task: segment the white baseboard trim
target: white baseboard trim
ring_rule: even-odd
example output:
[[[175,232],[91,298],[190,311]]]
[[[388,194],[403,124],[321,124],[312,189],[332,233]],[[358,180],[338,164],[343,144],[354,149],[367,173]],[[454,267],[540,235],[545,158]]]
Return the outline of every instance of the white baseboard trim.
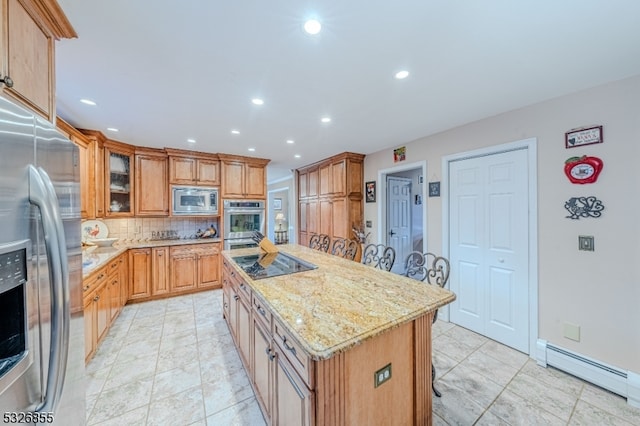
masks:
[[[640,374],[630,371],[626,371],[577,353],[549,343],[545,340],[538,339],[537,344],[536,358],[538,365],[545,367],[550,365],[624,397],[631,406],[640,407]]]

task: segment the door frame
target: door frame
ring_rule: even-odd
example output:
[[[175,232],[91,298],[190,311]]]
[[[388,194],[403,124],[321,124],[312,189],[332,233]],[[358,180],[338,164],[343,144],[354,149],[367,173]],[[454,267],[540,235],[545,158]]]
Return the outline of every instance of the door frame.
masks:
[[[529,221],[528,225],[529,251],[528,267],[529,271],[528,277],[529,283],[529,348],[528,355],[534,358],[538,336],[538,226],[537,183],[537,138],[530,138],[474,150],[448,155],[442,157],[442,180],[441,185],[442,207],[442,251],[450,259],[449,208],[449,184],[450,162],[502,153],[515,150],[526,149],[528,153],[528,195]],[[441,309],[443,319],[449,322],[449,305],[445,309]]]
[[[422,186],[422,199],[424,200],[422,206],[423,236],[423,249],[426,253],[428,247],[427,240],[428,223],[427,220],[427,186],[426,182],[427,170],[427,160],[404,164],[389,168],[378,170],[378,180],[380,187],[378,191],[379,202],[377,204],[377,215],[378,219],[377,240],[379,244],[386,244],[386,239],[387,217],[388,208],[387,201],[387,188],[386,181],[387,175],[399,172],[416,169],[421,169],[422,176],[425,177],[425,182]],[[404,262],[404,259],[399,260]]]

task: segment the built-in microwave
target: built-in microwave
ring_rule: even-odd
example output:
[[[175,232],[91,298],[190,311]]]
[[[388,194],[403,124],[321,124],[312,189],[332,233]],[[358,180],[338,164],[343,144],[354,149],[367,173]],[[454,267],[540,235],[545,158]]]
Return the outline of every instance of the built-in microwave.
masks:
[[[218,215],[218,188],[210,187],[200,187],[172,185],[172,215]]]

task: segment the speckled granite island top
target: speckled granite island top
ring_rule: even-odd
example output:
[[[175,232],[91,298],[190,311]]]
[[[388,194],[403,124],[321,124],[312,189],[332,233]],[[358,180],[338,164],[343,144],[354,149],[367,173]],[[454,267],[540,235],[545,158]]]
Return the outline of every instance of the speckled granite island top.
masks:
[[[388,329],[413,320],[455,300],[455,294],[447,290],[351,261],[294,244],[278,246],[279,250],[314,264],[319,268],[313,270],[258,280],[253,280],[233,261],[233,257],[258,253],[258,249],[241,249],[222,252],[253,290],[255,295],[270,308],[275,317],[294,335],[311,358],[317,360],[328,359],[334,355],[381,333]]]

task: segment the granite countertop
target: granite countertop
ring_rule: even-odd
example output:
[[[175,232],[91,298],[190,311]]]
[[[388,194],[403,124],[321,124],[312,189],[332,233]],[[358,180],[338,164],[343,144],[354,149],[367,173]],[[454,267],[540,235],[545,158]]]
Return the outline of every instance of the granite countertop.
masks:
[[[368,266],[294,244],[278,245],[279,250],[319,266],[313,270],[258,280],[253,280],[238,267],[239,273],[253,290],[255,295],[271,308],[274,315],[292,334],[311,357],[316,360],[327,359],[391,328],[413,320],[455,300],[455,294],[445,289]],[[258,253],[257,248],[222,251],[223,256],[234,264],[232,257]]]
[[[204,238],[200,239],[186,239],[164,240],[149,240],[127,241],[126,242],[116,241],[112,247],[86,246],[82,248],[82,269],[83,279],[88,277],[96,270],[105,265],[110,261],[124,252],[129,249],[136,248],[148,248],[169,246],[210,243],[222,242],[222,238]]]

